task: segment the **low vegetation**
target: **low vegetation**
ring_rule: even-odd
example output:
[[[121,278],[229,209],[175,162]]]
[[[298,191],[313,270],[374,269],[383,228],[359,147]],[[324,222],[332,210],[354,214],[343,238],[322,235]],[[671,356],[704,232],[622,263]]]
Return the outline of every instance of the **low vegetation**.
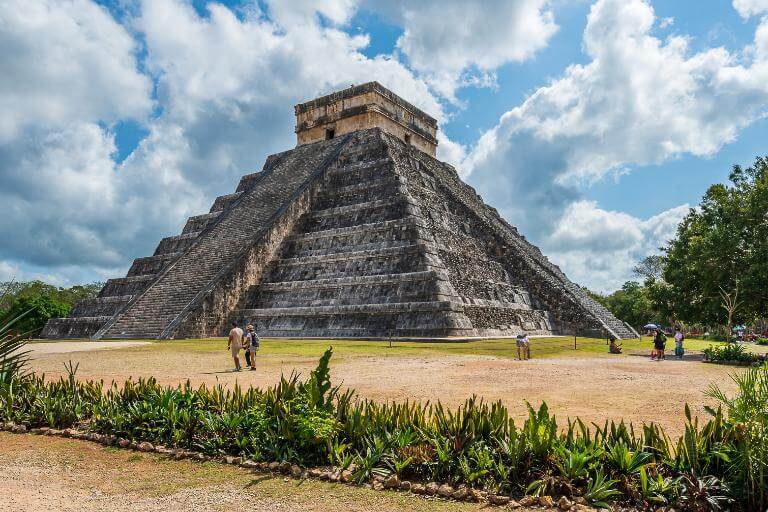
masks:
[[[599,507],[618,502],[641,507],[669,504],[691,510],[730,508],[761,511],[768,504],[766,466],[768,459],[768,368],[755,368],[735,379],[740,391],[731,399],[715,387],[708,394],[722,404],[703,425],[686,409],[685,435],[673,442],[658,425],[645,425],[638,430],[622,422],[588,426],[578,419],[560,425],[544,403],[537,409],[530,406],[527,420],[517,426],[501,403],[485,403],[473,396],[455,411],[438,404],[384,403],[356,399],[353,393],[332,385],[329,378],[330,348],[306,381],[294,374],[268,389],[178,386],[162,387],[152,378],[104,387],[103,383],[75,379],[76,368],[70,365],[67,376],[51,383],[35,374],[22,374],[20,358],[0,369],[5,378],[0,384],[0,419],[32,427],[79,428],[132,440],[200,451],[210,455],[236,454],[257,461],[287,461],[305,466],[331,465],[351,471],[355,480],[365,482],[376,476],[394,475],[413,481],[436,481],[485,489],[497,494],[517,496],[532,494],[580,497]]]
[[[38,281],[27,282],[0,282],[0,324],[6,324],[15,319],[10,329],[26,337],[34,336],[39,333],[49,319],[67,316],[72,306],[80,300],[95,297],[104,283],[95,283],[62,288]]]
[[[733,343],[724,343],[720,345],[711,345],[703,351],[705,361],[717,363],[736,364],[743,364],[745,365],[761,363],[765,361],[765,356],[748,351],[744,345]]]

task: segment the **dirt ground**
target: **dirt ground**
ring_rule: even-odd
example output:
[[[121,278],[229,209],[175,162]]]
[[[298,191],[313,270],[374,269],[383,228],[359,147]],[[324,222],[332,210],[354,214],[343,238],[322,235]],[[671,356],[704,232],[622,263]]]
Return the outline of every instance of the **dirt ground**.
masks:
[[[297,481],[280,477],[250,472],[244,469],[216,463],[197,463],[189,461],[173,461],[156,454],[144,454],[100,446],[94,443],[32,435],[17,435],[0,432],[0,512],[48,511],[53,512],[138,512],[227,511],[253,510],[274,512],[291,511],[329,512],[339,510],[354,512],[402,511],[428,512],[480,510],[480,506],[430,500],[403,493],[379,492],[343,485],[317,481]]]
[[[712,402],[703,395],[713,381],[729,392],[734,387],[729,377],[734,368],[701,363],[697,358],[654,362],[640,355],[609,357],[588,354],[522,361],[507,357],[455,354],[425,351],[411,353],[381,345],[360,351],[337,349],[332,362],[333,382],[356,389],[359,396],[381,400],[441,401],[451,407],[456,407],[473,394],[490,401],[503,400],[515,418],[524,419],[526,412],[525,400],[537,407],[544,400],[563,423],[567,416],[601,424],[605,421],[623,419],[637,424],[653,421],[662,424],[670,434],[679,434],[683,431],[684,405],[688,402],[696,415],[705,416],[704,405]],[[54,379],[63,374],[64,364],[70,360],[79,364],[77,377],[121,382],[129,377],[154,376],[162,383],[174,385],[189,380],[194,384],[202,383],[264,387],[276,383],[281,374],[289,374],[294,370],[306,375],[317,364],[317,357],[271,349],[269,343],[264,344],[258,358],[258,371],[234,373],[225,341],[205,341],[201,347],[166,342],[139,346],[119,346],[106,350],[77,351],[66,353],[35,353],[32,368]]]

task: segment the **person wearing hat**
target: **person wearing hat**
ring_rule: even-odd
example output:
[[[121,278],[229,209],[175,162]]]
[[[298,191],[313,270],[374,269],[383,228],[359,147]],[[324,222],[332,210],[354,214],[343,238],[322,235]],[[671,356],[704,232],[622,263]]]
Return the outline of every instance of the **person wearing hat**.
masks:
[[[257,333],[256,333],[253,325],[250,324],[246,326],[247,333],[245,337],[247,343],[246,352],[246,358],[252,372],[256,370],[255,361],[256,353],[260,346],[260,340]]]

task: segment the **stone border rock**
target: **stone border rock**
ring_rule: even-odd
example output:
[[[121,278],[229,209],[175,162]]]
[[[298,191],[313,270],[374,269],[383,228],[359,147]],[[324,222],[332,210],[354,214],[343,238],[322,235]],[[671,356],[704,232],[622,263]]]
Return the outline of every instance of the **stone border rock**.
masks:
[[[374,476],[369,483],[361,484],[354,481],[352,471],[336,467],[326,467],[304,468],[286,461],[258,462],[231,455],[212,457],[200,452],[178,448],[169,448],[162,445],[155,445],[145,441],[137,442],[111,435],[95,433],[71,428],[61,430],[43,427],[29,429],[24,425],[11,422],[0,422],[0,430],[12,433],[62,437],[92,442],[108,446],[148,453],[158,453],[176,460],[186,459],[201,462],[208,461],[237,466],[257,472],[282,474],[295,479],[313,479],[363,487],[379,491],[397,491],[408,492],[414,495],[448,500],[481,503],[511,509],[526,507],[536,507],[553,510],[587,512],[597,510],[586,505],[584,498],[578,497],[572,501],[564,495],[557,502],[552,496],[525,496],[517,501],[508,496],[495,494],[462,485],[455,488],[449,484],[436,482],[416,483],[399,479],[398,475]]]

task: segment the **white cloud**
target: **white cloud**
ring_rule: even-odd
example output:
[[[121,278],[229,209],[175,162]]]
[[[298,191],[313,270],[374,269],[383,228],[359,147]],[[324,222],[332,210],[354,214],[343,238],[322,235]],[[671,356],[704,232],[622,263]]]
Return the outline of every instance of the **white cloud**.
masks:
[[[493,0],[477,3],[452,0],[427,0],[416,2],[395,2],[371,0],[369,4],[389,15],[404,31],[397,43],[398,48],[406,55],[412,67],[421,73],[440,94],[453,101],[456,88],[467,85],[486,86],[495,83],[494,71],[504,63],[526,61],[547,45],[549,40],[558,29],[548,0]]]
[[[320,15],[329,21],[338,25],[348,22],[357,8],[358,0],[268,0],[268,9],[270,17],[283,27],[288,27],[298,24],[315,24],[317,15]]]
[[[70,265],[86,264],[101,268],[125,263],[123,248],[112,244],[113,234],[121,231],[122,215],[112,219],[116,204],[115,148],[113,135],[105,126],[124,118],[144,119],[152,109],[151,81],[137,70],[134,39],[103,9],[85,0],[56,2],[40,0],[19,2],[4,1],[0,7],[0,45],[4,50],[0,60],[0,111],[0,203],[4,207],[0,220],[0,258],[7,270],[21,264],[53,267],[63,262]]]
[[[733,0],[733,5],[742,17],[747,18],[754,15],[758,15],[764,12],[768,11],[768,0]]]
[[[7,143],[27,128],[53,127],[62,128],[73,122],[90,119],[108,122],[126,118],[144,119],[151,109],[151,82],[136,69],[134,40],[104,9],[87,0],[52,1],[4,0],[0,4],[0,46],[3,50],[0,69],[0,143]]]
[[[674,18],[672,17],[664,17],[666,18],[662,18],[659,22],[659,27],[663,29],[666,28],[670,27],[675,24],[674,23]]]
[[[687,154],[708,158],[737,137],[739,130],[765,115],[768,104],[768,21],[764,21],[756,32],[754,46],[738,56],[718,47],[691,54],[685,37],[675,36],[662,41],[650,34],[655,20],[652,7],[643,0],[600,0],[592,6],[584,36],[584,48],[591,61],[584,65],[570,65],[561,77],[533,92],[522,104],[505,113],[494,128],[483,135],[464,163],[470,182],[514,224],[535,241],[543,242],[545,253],[559,254],[577,281],[587,273],[577,269],[579,251],[599,255],[601,245],[610,244],[624,255],[636,255],[635,241],[644,226],[641,220],[616,212],[606,212],[583,202],[579,186],[639,166],[660,163]],[[590,264],[606,269],[596,276],[623,275],[628,267],[621,259],[592,256]],[[604,237],[607,228],[614,230],[609,238]],[[568,251],[558,253],[558,242]]]
[[[619,288],[631,275],[631,270],[640,259],[653,253],[675,235],[678,224],[689,211],[689,205],[682,205],[643,220],[622,212],[601,210],[594,201],[579,200],[568,206],[553,233],[544,240],[542,245],[546,254],[566,272],[573,280],[596,291],[609,292]]]

